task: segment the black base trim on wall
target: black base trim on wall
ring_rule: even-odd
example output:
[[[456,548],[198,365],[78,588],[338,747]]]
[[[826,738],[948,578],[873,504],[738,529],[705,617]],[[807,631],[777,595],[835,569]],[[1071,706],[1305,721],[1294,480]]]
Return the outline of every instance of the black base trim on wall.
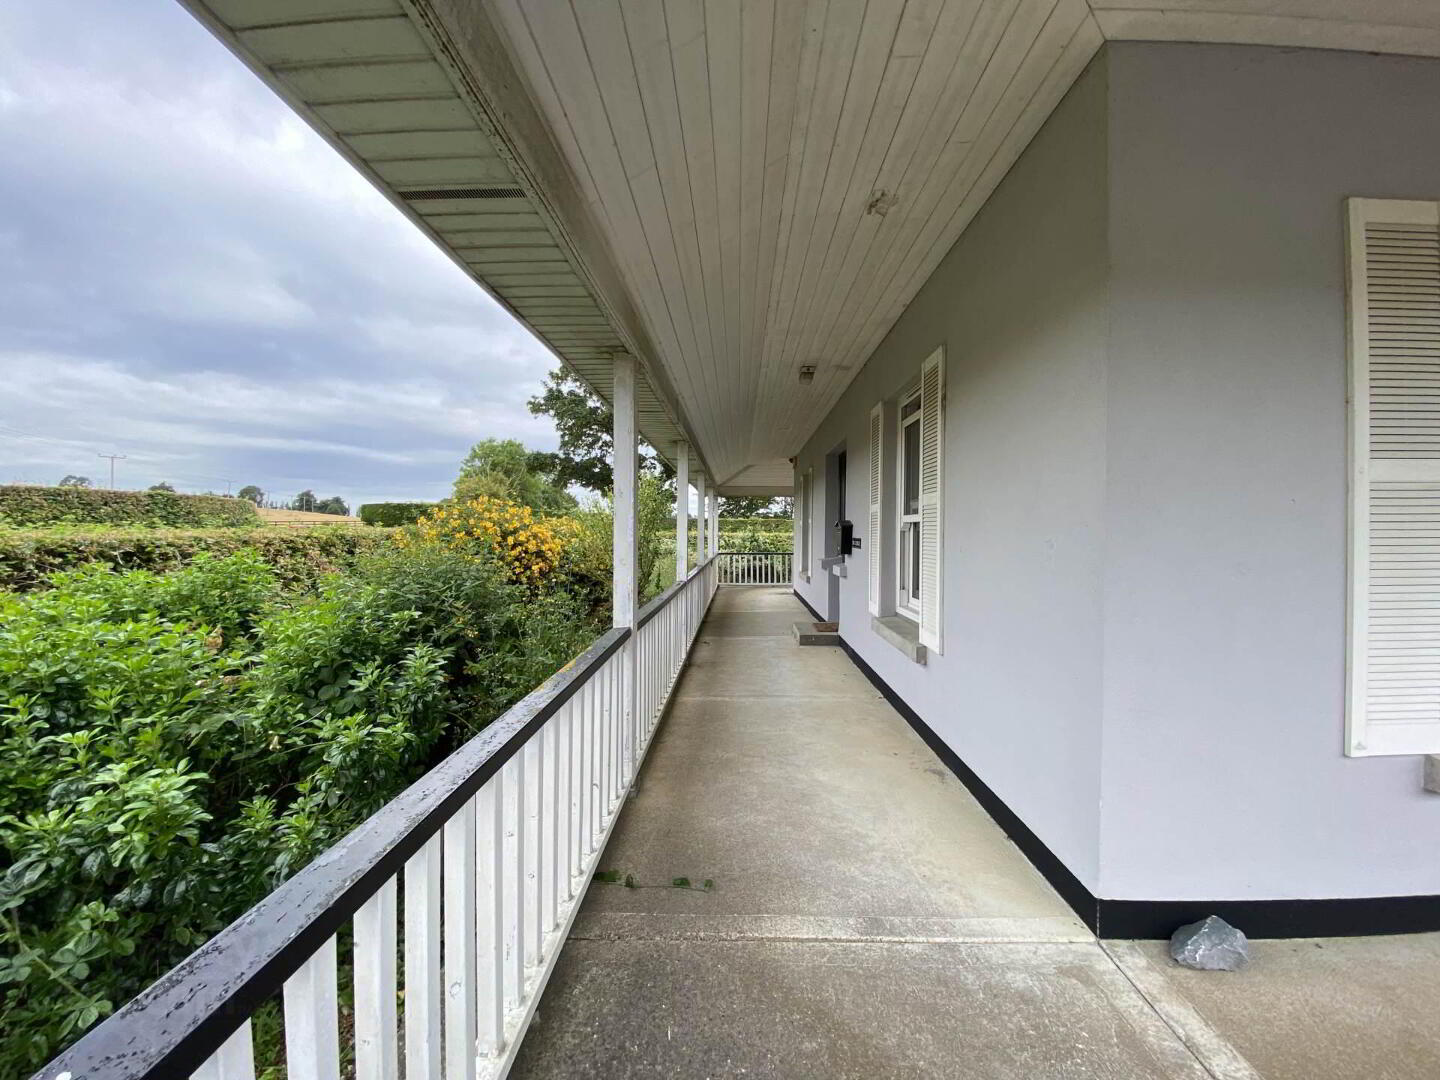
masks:
[[[1168,938],[1176,928],[1214,913],[1254,938],[1295,938],[1401,934],[1440,931],[1440,896],[1414,896],[1278,900],[1150,901],[1097,899],[1099,936],[1106,938]]]
[[[1086,925],[1102,939],[1167,939],[1179,926],[1216,914],[1254,938],[1279,938],[1376,935],[1440,931],[1440,896],[1418,896],[1277,900],[1154,901],[1098,899],[1030,829],[918,715],[842,638],[840,644],[849,658],[959,780]]]

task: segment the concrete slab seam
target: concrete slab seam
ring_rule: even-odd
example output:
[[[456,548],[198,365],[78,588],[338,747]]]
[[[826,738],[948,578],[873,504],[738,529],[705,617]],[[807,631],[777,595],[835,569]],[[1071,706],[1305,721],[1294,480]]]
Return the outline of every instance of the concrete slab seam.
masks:
[[[1187,999],[1156,970],[1140,946],[1130,941],[1099,941],[1100,947],[1119,971],[1216,1080],[1264,1080],[1261,1076],[1236,1049],[1207,1022]]]

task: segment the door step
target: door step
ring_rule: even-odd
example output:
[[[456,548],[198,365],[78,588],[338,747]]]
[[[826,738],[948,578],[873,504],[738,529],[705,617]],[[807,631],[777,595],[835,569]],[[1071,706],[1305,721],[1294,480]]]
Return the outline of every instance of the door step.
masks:
[[[840,639],[837,624],[832,622],[812,622],[804,621],[794,623],[791,629],[798,644],[804,646],[840,646]]]

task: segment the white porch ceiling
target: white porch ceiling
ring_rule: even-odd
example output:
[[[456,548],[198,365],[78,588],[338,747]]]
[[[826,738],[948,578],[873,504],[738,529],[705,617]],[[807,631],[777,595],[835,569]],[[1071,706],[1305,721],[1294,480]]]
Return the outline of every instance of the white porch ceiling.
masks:
[[[1428,0],[789,0],[493,0],[513,53],[623,266],[707,453],[724,481],[741,468],[782,472],[1106,38],[1244,41],[1397,51],[1440,51],[1440,3]],[[800,366],[815,365],[814,382],[799,382]]]
[[[634,351],[649,374],[641,431],[663,451],[678,436],[690,441],[723,491],[739,494],[789,491],[789,463],[1106,38],[1254,43],[1440,55],[1440,4],[1433,0],[183,0],[478,279],[608,398],[608,355],[619,347]],[[514,185],[520,191],[497,200],[449,199],[422,193]],[[800,366],[815,365],[814,381],[800,383]]]

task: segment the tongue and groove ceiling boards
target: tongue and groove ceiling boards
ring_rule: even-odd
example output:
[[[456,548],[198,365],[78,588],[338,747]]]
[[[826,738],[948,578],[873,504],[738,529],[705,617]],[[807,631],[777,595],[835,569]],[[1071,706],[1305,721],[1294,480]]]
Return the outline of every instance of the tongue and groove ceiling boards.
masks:
[[[789,492],[797,452],[1106,39],[1213,41],[1440,55],[1440,3],[1435,0],[183,0],[457,259],[607,397],[610,352],[628,347],[647,369],[641,432],[663,452],[678,435],[691,443],[724,493]]]
[[[1106,38],[1242,41],[1412,51],[1416,36],[1440,37],[1440,1],[1420,0],[490,0],[521,69],[599,216],[666,358],[684,409],[710,413],[695,423],[723,481],[736,468],[779,475],[816,427]],[[800,383],[800,368],[814,365],[813,382]]]
[[[423,12],[394,0],[181,0],[188,8],[472,276],[562,358],[568,368],[609,401],[613,392],[611,355],[628,350],[642,361],[636,402],[640,432],[666,459],[673,459],[676,440],[692,442],[653,359],[653,351],[605,249],[578,208],[564,205],[564,194],[575,189],[528,99],[504,91],[517,83],[503,58],[488,57],[484,69],[501,85],[478,84]],[[583,261],[576,253],[577,240],[588,247]]]
[[[677,393],[723,483],[737,474],[789,483],[788,457],[797,452],[958,233],[958,226],[1013,160],[1007,149],[1028,139],[1099,47],[1102,37],[1082,0],[546,0],[491,0],[517,61],[608,235],[673,375]],[[801,383],[800,368],[815,367],[813,381]]]

